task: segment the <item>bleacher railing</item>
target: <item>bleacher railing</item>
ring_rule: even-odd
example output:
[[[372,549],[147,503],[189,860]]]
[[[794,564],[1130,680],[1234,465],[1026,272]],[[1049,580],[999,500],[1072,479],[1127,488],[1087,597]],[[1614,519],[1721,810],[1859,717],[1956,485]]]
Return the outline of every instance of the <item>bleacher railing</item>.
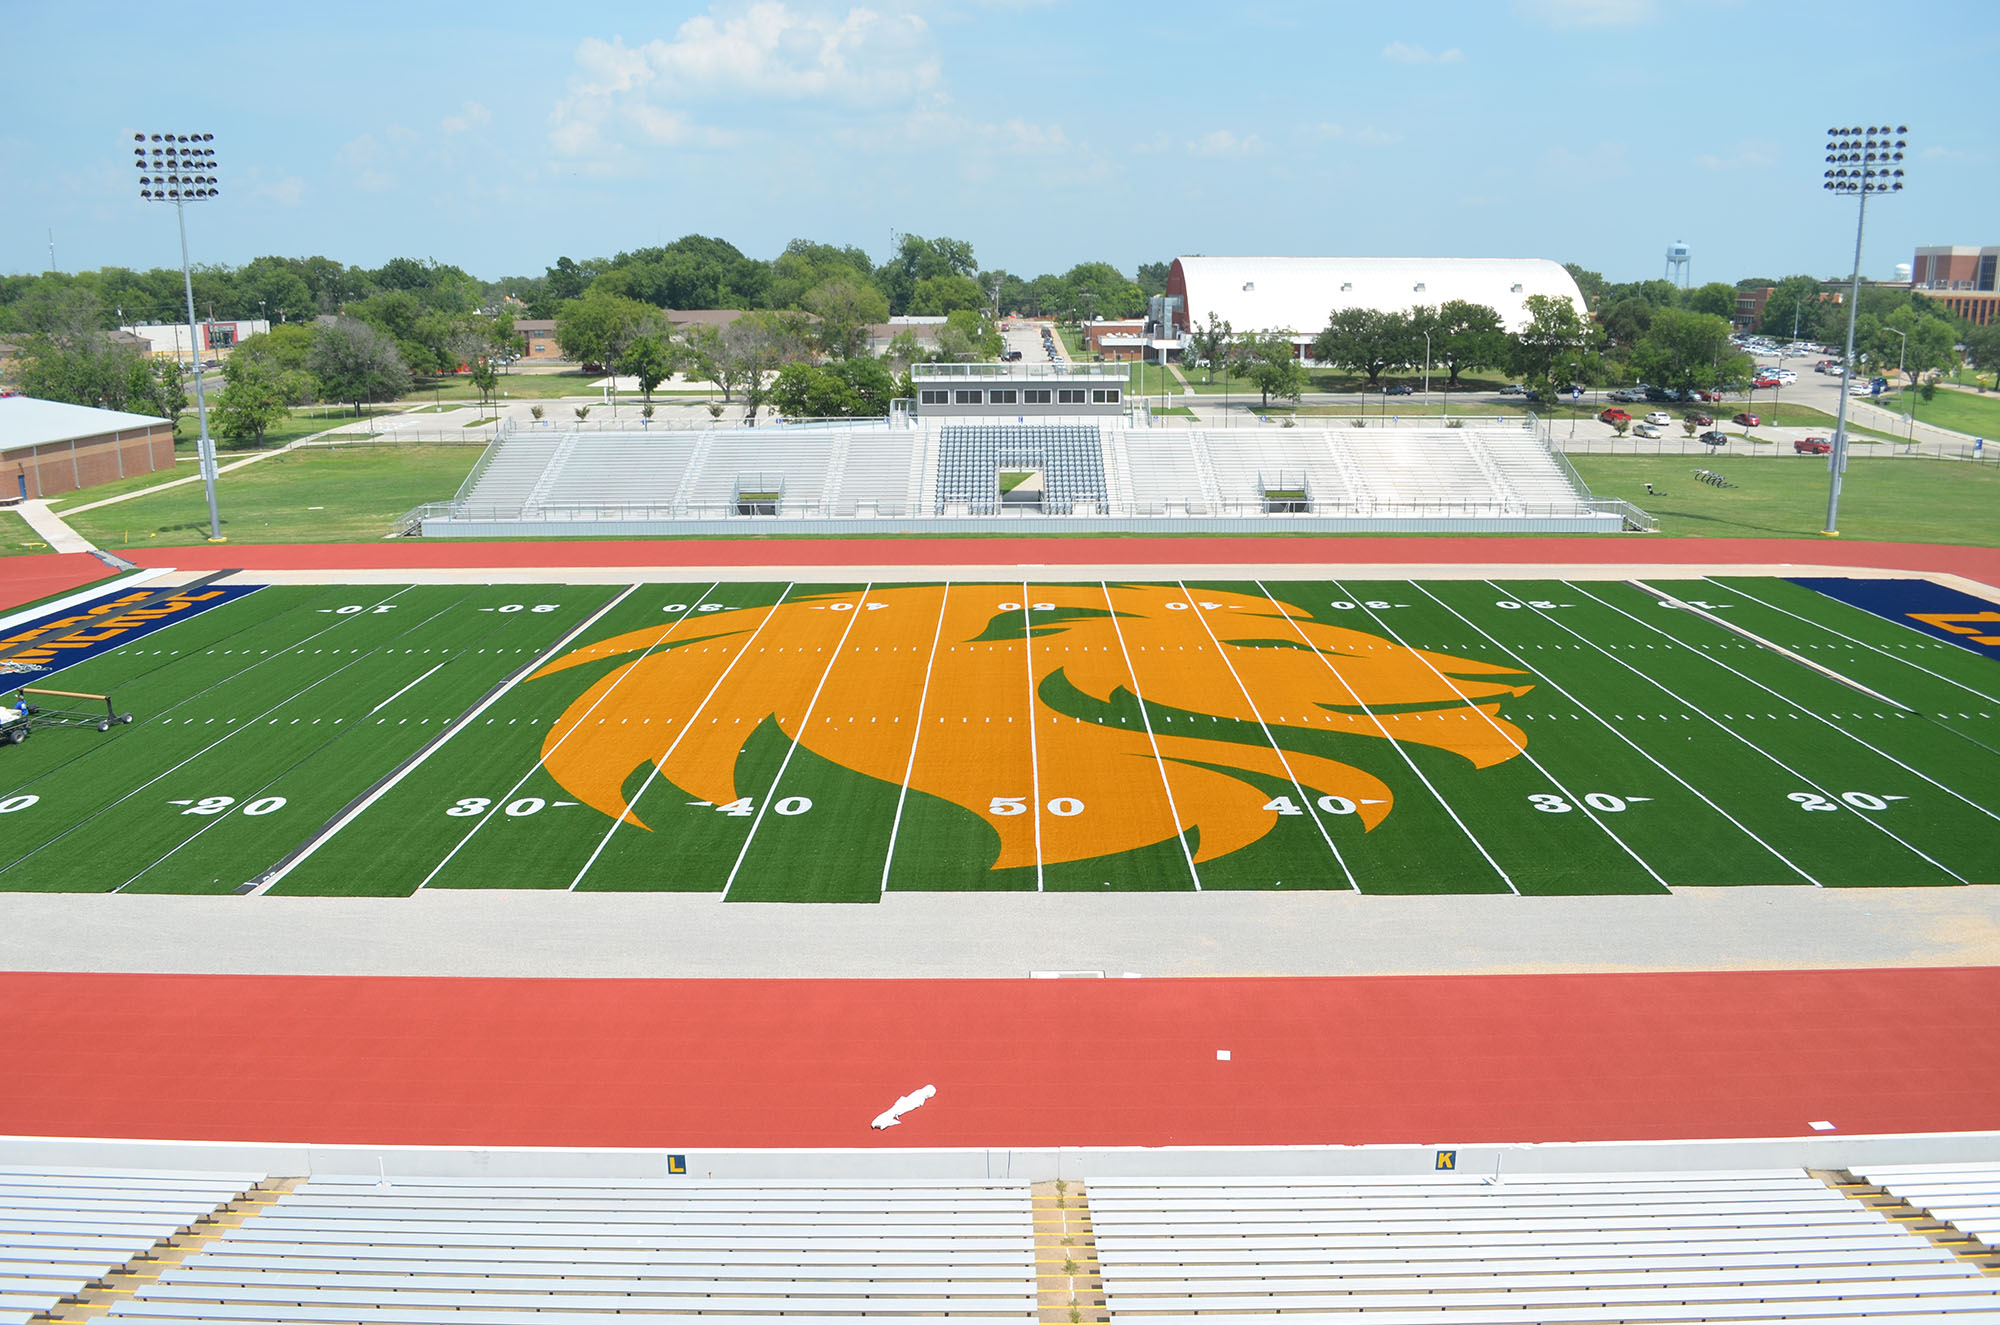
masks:
[[[518,507],[431,502],[404,515],[396,528],[409,533],[425,519],[532,524],[570,522],[595,523],[631,521],[675,522],[727,519],[749,527],[775,519],[816,519],[930,518],[961,514],[983,518],[1011,519],[1088,518],[1006,507],[997,502],[954,502],[948,510],[915,508],[903,501],[779,502],[774,514],[742,515],[735,501],[729,499],[679,503],[543,504],[525,516]],[[1406,501],[1312,501],[1308,510],[1273,515],[1261,497],[1208,501],[1197,499],[1104,504],[1089,512],[1091,516],[1117,519],[1215,517],[1274,519],[1321,517],[1399,518],[1570,518],[1595,512],[1625,515],[1629,511],[1650,522],[1651,517],[1622,501],[1598,498],[1564,503],[1530,503],[1464,500]]]

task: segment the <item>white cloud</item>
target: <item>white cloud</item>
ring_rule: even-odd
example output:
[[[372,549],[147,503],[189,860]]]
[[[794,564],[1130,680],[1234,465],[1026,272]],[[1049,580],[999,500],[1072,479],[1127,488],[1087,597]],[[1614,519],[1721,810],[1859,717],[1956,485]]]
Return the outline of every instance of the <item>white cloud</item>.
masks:
[[[1380,129],[1373,126],[1350,127],[1335,123],[1322,123],[1314,126],[1313,133],[1321,139],[1349,142],[1367,146],[1384,146],[1403,142],[1403,135]]]
[[[1255,134],[1240,138],[1228,129],[1217,129],[1186,143],[1187,150],[1195,155],[1215,157],[1257,155],[1267,150],[1263,141]]]
[[[1399,42],[1391,42],[1382,52],[1382,57],[1392,62],[1412,64],[1425,64],[1436,63],[1445,64],[1462,62],[1465,56],[1459,48],[1449,48],[1435,54],[1422,45]]]
[[[1559,28],[1594,28],[1628,26],[1652,22],[1657,15],[1656,0],[1515,0],[1514,11],[1518,17],[1543,22]]]
[[[856,107],[885,107],[906,103],[940,84],[940,69],[926,21],[915,13],[888,13],[860,6],[839,10],[796,8],[782,0],[760,0],[750,4],[720,4],[680,25],[674,36],[628,47],[622,38],[587,38],[578,45],[570,88],[550,114],[550,140],[558,152],[572,156],[621,152],[634,137],[650,145],[716,146],[741,139],[738,131],[697,121],[693,108],[705,103],[718,108],[708,119],[720,118],[723,102],[817,102]]]
[[[296,206],[301,202],[305,187],[303,179],[296,175],[288,175],[267,185],[256,186],[255,193],[268,198],[283,206]]]
[[[1709,171],[1726,171],[1731,172],[1769,169],[1777,164],[1779,157],[1778,145],[1766,140],[1752,139],[1744,141],[1725,151],[1698,154],[1691,160],[1697,168]]]
[[[459,114],[447,117],[442,121],[441,126],[446,134],[462,133],[489,124],[492,118],[491,113],[483,104],[475,101],[465,101]]]

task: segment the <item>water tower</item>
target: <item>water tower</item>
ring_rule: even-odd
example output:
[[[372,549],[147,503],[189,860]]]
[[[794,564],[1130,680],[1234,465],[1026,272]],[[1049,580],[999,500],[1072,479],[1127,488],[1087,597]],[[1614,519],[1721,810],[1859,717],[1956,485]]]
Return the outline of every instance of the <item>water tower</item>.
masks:
[[[1675,241],[1666,249],[1666,278],[1672,283],[1685,287],[1688,282],[1691,259],[1691,250],[1689,245],[1681,241]]]

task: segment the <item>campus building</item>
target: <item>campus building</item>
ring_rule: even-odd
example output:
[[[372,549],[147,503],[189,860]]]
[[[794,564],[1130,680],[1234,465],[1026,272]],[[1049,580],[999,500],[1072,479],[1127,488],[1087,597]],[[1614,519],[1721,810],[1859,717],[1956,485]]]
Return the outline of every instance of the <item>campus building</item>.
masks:
[[[1494,308],[1507,331],[1518,331],[1530,320],[1526,300],[1537,294],[1569,299],[1580,316],[1588,316],[1585,302],[1570,272],[1553,260],[1526,258],[1188,257],[1177,258],[1170,268],[1157,331],[1178,335],[1207,324],[1211,314],[1240,334],[1288,333],[1302,359],[1333,313],[1361,307],[1391,313],[1458,299]]]
[[[18,396],[0,398],[0,499],[14,500],[49,497],[133,475],[172,470],[175,462],[173,426],[167,419]]]
[[[1919,291],[1973,325],[1990,325],[2000,314],[2000,260],[2000,247],[1933,246],[1916,249],[1912,264],[1912,288]]]
[[[137,324],[121,327],[116,334],[138,341],[156,359],[171,359],[187,366],[195,356],[204,361],[218,361],[226,358],[236,345],[254,335],[267,333],[272,325],[266,319],[246,319],[230,321],[209,320],[195,324],[193,337],[187,323]],[[198,355],[190,354],[191,343],[200,351]]]

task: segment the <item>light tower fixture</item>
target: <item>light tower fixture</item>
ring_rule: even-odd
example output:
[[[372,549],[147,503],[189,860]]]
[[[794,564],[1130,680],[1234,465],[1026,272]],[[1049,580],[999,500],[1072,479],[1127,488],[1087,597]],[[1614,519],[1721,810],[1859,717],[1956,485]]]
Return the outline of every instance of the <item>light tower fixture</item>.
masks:
[[[1854,345],[1860,283],[1861,258],[1867,199],[1870,195],[1904,191],[1904,164],[1908,126],[1881,125],[1835,127],[1827,130],[1823,189],[1837,195],[1855,195],[1858,199],[1856,241],[1843,362],[1845,369],[1829,461],[1831,476],[1824,536],[1837,536],[1838,507],[1847,454],[1846,418],[1854,379]]]
[[[216,456],[205,406],[200,337],[192,291],[184,209],[185,204],[217,198],[216,153],[212,146],[213,134],[135,133],[132,138],[141,200],[175,205],[180,236],[186,308],[199,423],[198,459],[208,505],[210,525],[209,541],[222,542],[216,491]]]

